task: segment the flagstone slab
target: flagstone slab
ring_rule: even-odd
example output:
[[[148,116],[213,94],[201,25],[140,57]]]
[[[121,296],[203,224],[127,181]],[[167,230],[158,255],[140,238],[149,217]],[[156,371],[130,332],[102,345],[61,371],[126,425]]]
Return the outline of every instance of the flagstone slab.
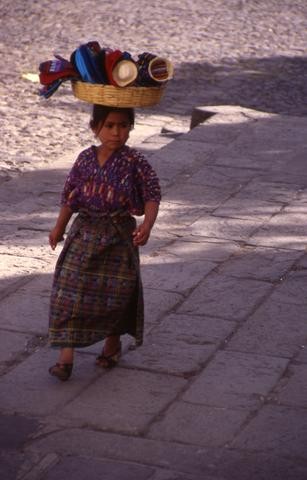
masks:
[[[170,335],[174,335],[176,342],[182,342],[191,345],[206,345],[215,344],[217,345],[225,340],[236,328],[236,322],[216,318],[203,315],[198,316],[194,315],[176,314],[169,314],[165,318],[160,324],[152,329],[152,335],[160,335],[160,341],[164,343],[163,335],[166,335],[166,339]]]
[[[144,287],[159,289],[166,291],[183,292],[195,287],[206,275],[216,267],[215,263],[204,260],[197,260],[187,263],[181,260],[177,257],[160,253],[150,259],[150,263],[148,262],[142,267],[142,278]]]
[[[18,238],[11,236],[8,237],[8,243],[0,240],[0,258],[4,260],[9,260],[8,256],[15,257],[15,264],[20,268],[19,272],[23,273],[22,264],[27,267],[27,271],[23,272],[26,274],[30,271],[39,269],[40,268],[44,270],[49,268],[49,263],[56,259],[59,251],[53,252],[47,243],[47,238],[45,238],[43,242],[41,237],[37,242],[37,234],[42,235],[38,232],[35,232],[35,238],[32,238],[33,245],[24,245],[20,244]],[[14,265],[13,263],[9,264],[9,270]]]
[[[199,476],[191,475],[174,470],[168,470],[160,469],[156,471],[154,475],[150,480],[199,480]],[[202,480],[225,480],[225,477],[215,476],[217,475],[212,474],[212,475],[203,473],[205,474],[202,475]]]
[[[216,187],[196,184],[186,181],[184,182],[178,182],[174,185],[168,188],[166,192],[165,199],[170,202],[197,207],[203,210],[198,214],[198,218],[201,213],[210,212],[218,208],[222,204],[227,201],[230,196],[231,191],[224,190]]]
[[[22,255],[17,255],[17,252],[6,254],[0,252],[1,267],[0,292],[14,285],[20,278],[25,277],[29,277],[30,280],[32,276],[41,273],[41,271],[45,269],[47,264],[44,259],[35,258]]]
[[[148,434],[149,438],[171,442],[177,441],[187,444],[192,444],[205,447],[220,447],[224,446],[233,439],[235,435],[240,429],[249,414],[248,410],[237,410],[229,408],[218,408],[179,401],[174,404],[168,409],[167,414],[160,420],[152,424]]]
[[[252,198],[255,200],[262,200],[282,205],[292,203],[297,196],[301,188],[300,184],[292,185],[289,184],[286,176],[279,181],[275,181],[275,175],[272,179],[272,175],[267,177],[259,175],[255,176],[237,193],[236,197],[245,200]]]
[[[307,271],[294,271],[289,274],[285,279],[278,284],[272,294],[271,299],[274,302],[284,304],[307,305],[306,287],[307,279]]]
[[[250,219],[254,221],[267,221],[274,215],[280,212],[282,208],[282,205],[271,202],[253,198],[253,197],[246,198],[242,198],[240,194],[228,200],[221,206],[214,211],[214,214],[221,217],[229,217],[235,219],[241,219],[243,220]]]
[[[239,253],[241,249],[239,244],[237,242],[205,237],[190,235],[192,236],[184,236],[178,240],[174,241],[170,244],[161,248],[161,252],[166,252],[182,259],[186,262],[197,260],[208,260],[214,262],[222,262],[228,259],[233,253]]]
[[[0,428],[1,432],[0,441],[0,445],[1,451],[6,450],[11,450],[15,449],[22,448],[28,439],[37,431],[39,427],[39,423],[37,420],[17,415],[0,415]]]
[[[234,148],[240,147],[246,151],[271,151],[282,152],[297,149],[297,146],[301,144],[301,140],[304,136],[305,128],[306,130],[304,119],[297,117],[290,118],[288,123],[287,119],[280,116],[277,117],[250,124],[252,128],[244,129],[243,134],[238,137],[234,142],[232,146]]]
[[[189,132],[184,135],[184,141],[190,141],[203,142],[204,144],[211,143],[219,145],[220,144],[228,144],[236,139],[242,132],[240,124],[233,124],[230,129],[228,124],[225,120],[225,116],[221,122],[213,117],[207,120],[204,124],[201,124],[195,127]],[[248,124],[248,120],[242,116],[241,119]]]
[[[148,480],[153,477],[154,469],[147,466],[132,464],[133,463],[116,462],[109,460],[78,457],[67,457],[60,460],[58,464],[51,469],[44,477],[47,480],[57,480],[60,478],[68,478],[72,475],[75,480],[119,480]]]
[[[54,452],[61,457],[65,455],[98,458],[121,462],[134,462],[142,465],[153,466],[166,472],[176,472],[180,472],[182,477],[172,476],[162,480],[190,480],[190,474],[193,480],[246,480],[247,476],[251,480],[280,480],[281,471],[287,480],[305,480],[307,472],[307,464],[304,460],[297,461],[295,456],[282,455],[278,453],[245,451],[242,455],[242,450],[233,448],[205,447],[183,443],[177,441],[155,440],[144,437],[129,436],[81,428],[65,429],[61,428],[54,431],[47,431],[29,445],[27,451],[36,455],[49,455],[49,452]]]
[[[254,280],[226,277],[216,273],[211,273],[190,295],[178,309],[178,313],[205,315],[211,315],[235,321],[242,321],[266,296],[270,291],[272,287],[269,283]]]
[[[276,302],[272,302],[269,297],[257,310],[251,317],[246,320],[229,342],[227,348],[237,351],[271,355],[275,355],[280,357],[291,358],[300,351],[301,347],[306,344],[307,331],[306,314],[306,305],[300,305]]]
[[[275,390],[273,396],[274,400],[279,404],[292,407],[299,407],[306,408],[307,388],[307,382],[302,381],[302,379],[306,378],[307,372],[307,364],[296,365],[298,364],[291,364],[286,376],[282,379],[280,383]]]
[[[206,106],[195,106],[192,112],[191,123],[191,128],[203,122],[213,124],[226,123],[224,124],[243,123],[250,122],[254,119],[263,119],[276,117],[276,115],[271,113],[254,110],[246,107],[235,105],[208,105]]]
[[[250,152],[245,152],[238,149],[234,150],[225,149],[218,151],[215,160],[214,165],[221,168],[228,167],[233,167],[239,169],[246,169],[250,170],[252,169],[258,174],[264,174],[270,170],[270,164],[269,162],[274,160],[275,156],[271,155],[267,158],[265,158],[261,155],[258,157]]]
[[[298,355],[296,357],[296,361],[302,363],[307,364],[307,342],[304,342],[304,344],[300,346],[300,349]]]
[[[241,169],[229,166],[230,167],[223,167],[216,165],[205,165],[194,173],[190,175],[188,181],[195,185],[201,185],[204,187],[209,187],[207,186],[218,188],[232,193],[237,190],[250,181],[257,175],[254,169]]]
[[[190,226],[190,234],[198,236],[210,237],[227,240],[246,241],[259,229],[261,228],[263,222],[259,219],[254,219],[248,218],[244,219],[236,218],[226,218],[213,215],[203,215]]]
[[[149,335],[142,346],[136,350],[127,353],[121,362],[121,365],[128,368],[141,369],[149,371],[165,373],[183,377],[185,377],[196,374],[204,363],[208,360],[215,350],[215,345],[204,345],[192,344],[176,341],[175,335],[163,333],[162,335],[154,334]]]
[[[246,246],[232,256],[229,260],[219,267],[219,273],[224,275],[242,278],[250,278],[272,282],[281,281],[294,264],[301,256],[301,252],[286,250],[261,247],[250,247]]]
[[[19,293],[24,294],[22,295],[28,294],[29,298],[31,295],[34,300],[36,297],[43,298],[49,298],[51,293],[52,286],[53,280],[53,272],[54,270],[53,265],[49,268],[53,268],[49,274],[49,272],[39,275],[35,276],[32,280],[23,286],[19,288]]]
[[[283,248],[303,251],[306,247],[307,226],[305,221],[307,209],[302,212],[291,212],[286,210],[286,209],[272,218],[265,224],[260,227],[257,231],[252,233],[249,243],[260,246],[268,246],[276,248]]]
[[[8,361],[9,363],[13,361],[15,357],[26,352],[28,342],[32,339],[31,335],[9,331],[2,328],[2,323],[1,321],[0,336],[0,368],[5,366]]]
[[[273,183],[277,184],[277,189],[279,184],[286,186],[288,186],[289,192],[295,191],[296,192],[306,187],[307,179],[307,173],[301,171],[301,173],[297,172],[291,172],[288,168],[288,171],[274,171],[274,175],[272,175],[272,172],[266,172],[260,173],[258,178],[262,181]]]
[[[305,408],[291,408],[282,406],[270,405],[265,405],[255,418],[254,417],[233,442],[231,446],[236,448],[240,448],[244,451],[271,452],[271,454],[281,454],[299,459],[306,460],[307,426],[307,412]]]
[[[144,288],[145,317],[145,331],[153,326],[157,324],[163,319],[166,314],[175,309],[177,304],[182,301],[182,295],[178,293],[166,291],[159,289]]]
[[[121,366],[150,370],[151,371],[163,372],[181,376],[189,376],[198,372],[214,353],[221,343],[222,346],[227,338],[237,326],[232,321],[200,316],[181,315],[173,314],[167,316],[159,325],[152,328],[150,334],[146,335],[142,347],[128,353],[121,358]]]
[[[9,480],[16,480],[21,469],[25,461],[25,454],[22,452],[18,452],[15,450],[8,450],[0,452],[0,475],[2,479]]]
[[[61,418],[77,420],[95,428],[116,432],[135,434],[140,434],[148,425],[178,394],[184,387],[186,383],[184,379],[173,376],[118,367],[104,375],[92,384],[78,396],[57,413]]]
[[[27,285],[8,296],[1,301],[1,324],[6,326],[8,328],[17,332],[29,332],[35,334],[46,335],[48,326],[49,302],[50,292],[35,291]]]
[[[160,179],[165,182],[173,181],[176,176],[184,173],[187,169],[187,161],[190,167],[195,163],[201,162],[214,163],[214,158],[212,152],[214,146],[209,144],[207,146],[201,141],[194,141],[180,140],[180,149],[178,149],[177,142],[172,142],[164,147],[158,152],[151,156],[150,161],[151,164],[156,171]]]
[[[157,230],[163,230],[165,226],[172,231],[180,227],[187,227],[197,219],[200,215],[206,211],[208,205],[202,204],[202,201],[195,203],[196,202],[177,201],[177,194],[180,199],[181,193],[179,188],[176,194],[168,202],[168,198],[172,195],[165,194],[162,207],[160,208],[158,220],[154,227],[153,233]],[[152,242],[150,237],[149,244]]]
[[[228,350],[217,353],[202,373],[199,374],[197,378],[187,390],[183,396],[183,400],[192,403],[218,407],[231,408],[259,408],[264,400],[264,398],[276,384],[288,365],[288,360],[283,358],[272,357],[261,355],[232,352]]]
[[[47,348],[41,348],[24,360],[8,373],[0,378],[0,402],[2,411],[9,414],[14,413],[24,415],[44,417],[57,412],[69,401],[77,397],[83,389],[102,373],[95,365],[94,357],[90,355],[84,355],[76,354],[73,374],[69,381],[64,383],[49,375],[48,370],[51,365],[54,365],[57,359],[57,351]]]

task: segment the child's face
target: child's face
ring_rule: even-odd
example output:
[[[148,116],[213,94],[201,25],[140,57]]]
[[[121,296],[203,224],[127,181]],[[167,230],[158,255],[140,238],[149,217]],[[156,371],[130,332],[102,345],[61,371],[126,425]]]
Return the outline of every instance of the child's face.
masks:
[[[94,132],[99,140],[100,140],[104,148],[110,151],[114,151],[124,146],[129,137],[131,127],[127,113],[115,112],[110,112],[102,125],[101,123],[95,132]]]

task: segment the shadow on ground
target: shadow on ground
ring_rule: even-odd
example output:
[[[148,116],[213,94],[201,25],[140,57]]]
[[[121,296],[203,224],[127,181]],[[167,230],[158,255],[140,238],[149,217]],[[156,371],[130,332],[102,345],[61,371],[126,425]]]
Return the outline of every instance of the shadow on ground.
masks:
[[[168,84],[164,100],[155,110],[161,111],[177,104],[178,111],[186,106],[188,112],[196,105],[238,105],[267,112],[302,116],[307,114],[307,108],[305,100],[307,96],[307,57],[303,56],[292,57],[282,56],[262,58],[253,57],[235,60],[226,58],[216,64],[206,62],[200,63],[186,62],[176,67],[174,79]],[[204,51],[204,59],[207,52]]]

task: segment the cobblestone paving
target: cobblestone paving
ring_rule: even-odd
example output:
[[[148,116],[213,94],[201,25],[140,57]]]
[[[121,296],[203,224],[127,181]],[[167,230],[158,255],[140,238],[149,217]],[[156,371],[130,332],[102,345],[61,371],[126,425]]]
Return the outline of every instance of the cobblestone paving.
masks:
[[[51,155],[60,156],[63,150],[73,150],[88,142],[87,106],[75,101],[71,94],[69,84],[62,87],[49,102],[39,100],[37,94],[38,86],[23,79],[22,73],[36,72],[39,62],[52,58],[54,50],[67,57],[80,43],[96,39],[104,46],[129,50],[134,56],[143,51],[151,51],[169,58],[175,63],[175,79],[169,83],[165,97],[158,107],[140,113],[146,116],[156,113],[171,115],[175,118],[187,119],[195,105],[216,105],[225,104],[240,105],[266,111],[296,115],[306,115],[307,67],[306,46],[307,4],[305,0],[208,0],[169,0],[150,2],[146,0],[118,0],[114,2],[91,0],[80,2],[69,0],[17,1],[1,0],[0,54],[2,59],[0,89],[0,111],[3,135],[3,144],[0,171],[3,175],[42,166]]]

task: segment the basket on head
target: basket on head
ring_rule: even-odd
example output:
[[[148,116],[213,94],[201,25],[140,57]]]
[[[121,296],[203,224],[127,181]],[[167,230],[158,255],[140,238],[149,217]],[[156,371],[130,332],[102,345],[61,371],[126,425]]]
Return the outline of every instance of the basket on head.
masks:
[[[141,107],[152,106],[158,104],[164,92],[164,87],[117,87],[110,85],[94,84],[81,81],[72,81],[72,86],[73,94],[78,98],[89,103],[118,107]]]

